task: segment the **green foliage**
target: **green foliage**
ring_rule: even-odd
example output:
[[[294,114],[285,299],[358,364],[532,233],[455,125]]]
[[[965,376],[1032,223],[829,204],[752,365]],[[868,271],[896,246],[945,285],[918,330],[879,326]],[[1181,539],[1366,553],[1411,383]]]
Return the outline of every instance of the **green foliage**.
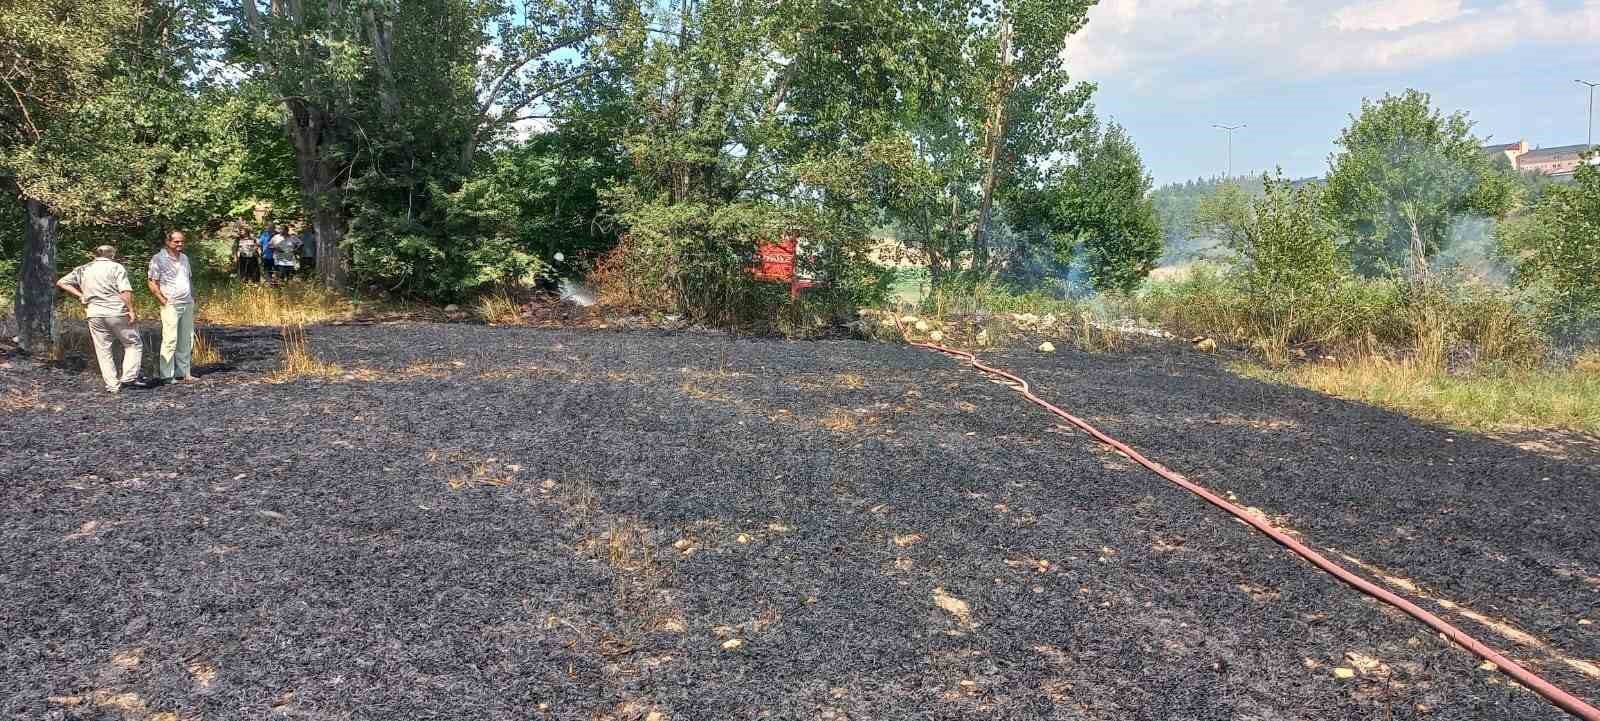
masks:
[[[1197,225],[1197,216],[1203,204],[1231,185],[1247,197],[1259,197],[1263,192],[1261,176],[1238,176],[1240,177],[1199,179],[1163,185],[1153,190],[1150,196],[1163,230],[1165,254],[1161,264],[1178,264],[1210,258],[1216,253],[1220,243],[1216,238],[1208,236],[1201,225]]]
[[[1062,171],[1059,184],[1044,191],[1050,199],[1048,222],[1057,255],[1065,262],[1081,262],[1086,268],[1096,289],[1133,290],[1149,273],[1162,253],[1162,237],[1158,218],[1148,194],[1152,184],[1133,143],[1121,127],[1113,123],[1078,150],[1076,163]]]
[[[1550,185],[1529,214],[1502,225],[1498,231],[1498,242],[1516,266],[1516,284],[1535,293],[1554,330],[1561,335],[1592,341],[1600,336],[1600,166],[1586,164],[1577,169],[1572,185]]]
[[[1376,102],[1364,100],[1361,112],[1339,136],[1340,152],[1331,157],[1327,199],[1331,211],[1353,239],[1357,269],[1370,274],[1405,265],[1417,280],[1427,275],[1430,259],[1448,242],[1450,225],[1455,219],[1470,214],[1499,218],[1509,211],[1514,199],[1515,181],[1483,155],[1465,112],[1442,116],[1425,93],[1409,89],[1401,96],[1388,95]]]

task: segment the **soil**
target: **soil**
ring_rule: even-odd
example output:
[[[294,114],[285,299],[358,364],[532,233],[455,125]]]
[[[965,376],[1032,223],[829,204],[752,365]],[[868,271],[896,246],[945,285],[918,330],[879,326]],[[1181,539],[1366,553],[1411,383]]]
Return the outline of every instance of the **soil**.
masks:
[[[273,379],[282,345],[274,329],[210,329],[227,362],[195,384],[106,396],[91,375],[35,366],[0,348],[0,719],[1259,719],[1562,719],[1564,714],[1423,627],[1343,586],[1247,528],[948,359],[919,349],[848,341],[786,342],[686,331],[561,330],[395,321],[311,328],[313,352],[341,369],[325,379]],[[1195,480],[1235,497],[1429,607],[1590,702],[1600,701],[1600,681],[1583,666],[1600,658],[1600,485],[1592,458],[1540,452],[1513,441],[1453,432],[1370,407],[1237,377],[1185,344],[1154,344],[1120,354],[998,352],[991,359],[1032,379],[1041,393]]]

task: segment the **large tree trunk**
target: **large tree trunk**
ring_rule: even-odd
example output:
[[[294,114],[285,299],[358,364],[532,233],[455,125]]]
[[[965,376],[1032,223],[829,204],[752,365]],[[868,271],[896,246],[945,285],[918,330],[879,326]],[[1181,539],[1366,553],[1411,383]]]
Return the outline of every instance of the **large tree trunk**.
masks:
[[[22,264],[14,304],[19,344],[24,352],[38,356],[47,356],[54,352],[58,334],[54,319],[55,284],[58,221],[50,209],[42,202],[30,198],[25,200],[26,218]]]
[[[1427,280],[1429,270],[1425,244],[1417,222],[1413,220],[1408,220],[1410,235],[1410,256],[1412,279],[1414,283],[1421,285]]]
[[[1011,92],[1011,40],[1012,32],[1009,17],[1001,21],[999,44],[1001,76],[996,80],[992,101],[994,105],[989,123],[985,153],[986,170],[982,188],[981,206],[978,221],[973,235],[974,245],[973,271],[980,274],[986,273],[989,256],[989,229],[991,224],[993,195],[998,173],[998,168],[1005,131],[1005,108]]]
[[[323,138],[329,124],[328,114],[295,100],[286,101],[288,130],[295,151],[305,209],[309,215],[316,235],[318,277],[330,289],[345,291],[348,283],[350,262],[342,242],[346,226],[342,174],[337,162],[325,156],[327,149]]]

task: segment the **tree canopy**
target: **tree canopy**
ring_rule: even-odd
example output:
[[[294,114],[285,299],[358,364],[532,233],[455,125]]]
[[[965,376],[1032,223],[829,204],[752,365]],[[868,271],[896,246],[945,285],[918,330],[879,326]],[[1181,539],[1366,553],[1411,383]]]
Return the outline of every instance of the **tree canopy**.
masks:
[[[1468,214],[1500,218],[1512,207],[1514,182],[1485,155],[1465,113],[1441,114],[1426,93],[1409,90],[1400,95],[1386,95],[1378,101],[1363,100],[1362,108],[1336,141],[1342,150],[1331,156],[1326,198],[1332,211],[1357,244],[1355,258],[1359,268],[1371,272],[1404,265],[1414,280],[1427,277],[1430,258],[1445,244],[1453,220]]]

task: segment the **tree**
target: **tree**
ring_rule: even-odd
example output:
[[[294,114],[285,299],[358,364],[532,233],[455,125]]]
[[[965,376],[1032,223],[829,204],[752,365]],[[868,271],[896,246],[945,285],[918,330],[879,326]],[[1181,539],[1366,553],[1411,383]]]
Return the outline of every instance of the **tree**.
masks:
[[[1414,283],[1426,281],[1430,257],[1447,242],[1451,221],[1468,213],[1499,218],[1511,208],[1513,182],[1484,156],[1466,113],[1458,112],[1445,116],[1431,106],[1430,96],[1412,89],[1399,96],[1388,95],[1376,102],[1364,100],[1361,111],[1336,141],[1342,150],[1330,157],[1327,197],[1328,206],[1357,243],[1355,258],[1361,268],[1370,272],[1386,265],[1406,265]]]
[[[1091,0],[981,0],[972,8],[977,39],[972,59],[978,60],[969,72],[990,79],[986,95],[987,117],[983,126],[982,179],[979,215],[973,231],[974,263],[980,269],[988,265],[993,201],[999,184],[1003,189],[1016,179],[1039,181],[1039,173],[1063,140],[1085,126],[1071,120],[1084,106],[1093,86],[1071,84],[1063,60],[1066,41],[1086,24]]]
[[[553,98],[609,68],[590,62],[609,34],[627,29],[631,6],[583,0],[405,0],[270,2],[263,0],[237,0],[235,56],[249,63],[257,78],[282,98],[285,126],[295,150],[304,205],[316,230],[320,277],[327,286],[344,287],[349,271],[349,194],[358,176],[367,176],[356,190],[372,205],[403,210],[399,224],[367,214],[371,237],[352,240],[394,244],[396,232],[423,238],[405,225],[416,221],[434,186],[451,193],[468,173],[481,148],[517,124],[549,115]]]
[[[1162,233],[1149,193],[1152,183],[1143,166],[1135,145],[1120,126],[1112,122],[1102,133],[1098,133],[1078,151],[1076,162],[1063,173],[1063,181],[1052,191],[1053,205],[1049,210],[1051,231],[1057,254],[1065,260],[1081,260],[1086,266],[1093,284],[1099,289],[1131,290],[1149,274],[1162,252]]]
[[[1497,236],[1503,250],[1516,266],[1515,282],[1520,286],[1538,290],[1558,330],[1570,334],[1600,327],[1600,166],[1592,162],[1597,156],[1591,152],[1588,162],[1578,168],[1571,185],[1552,184],[1544,188],[1542,196],[1530,214],[1497,228]]]
[[[205,104],[184,84],[197,70],[196,24],[201,14],[191,4],[62,0],[20,0],[0,5],[0,50],[10,65],[0,76],[6,94],[0,105],[0,168],[6,185],[25,208],[24,239],[15,306],[21,346],[30,353],[50,353],[55,341],[53,285],[61,224],[126,226],[171,221],[216,199],[211,190],[228,182],[236,149],[224,129],[213,123],[196,121]]]

